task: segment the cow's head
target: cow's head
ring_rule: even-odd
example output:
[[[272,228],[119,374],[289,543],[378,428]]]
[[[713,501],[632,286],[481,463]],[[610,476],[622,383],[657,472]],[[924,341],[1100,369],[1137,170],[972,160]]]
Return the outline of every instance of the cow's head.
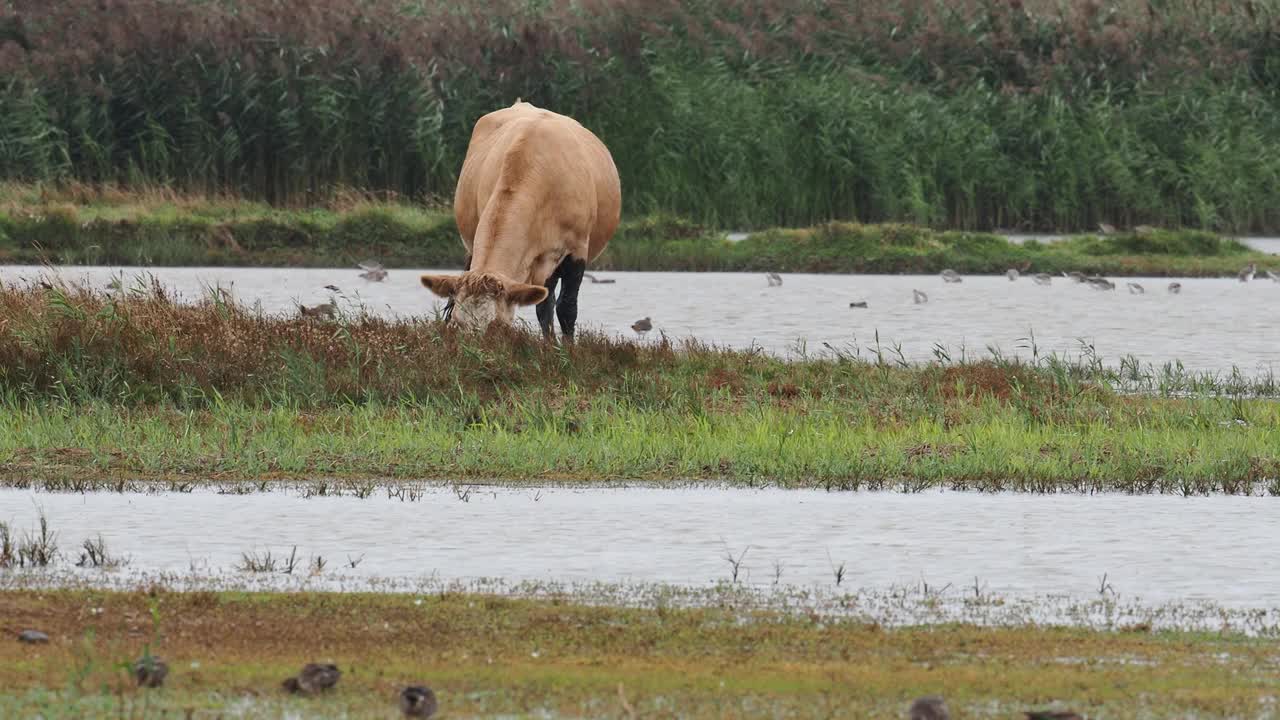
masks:
[[[515,307],[540,303],[546,298],[548,292],[546,287],[512,281],[494,273],[482,272],[466,272],[458,276],[436,275],[422,275],[420,279],[423,285],[438,296],[453,300],[455,306],[448,321],[470,330],[482,330],[495,321],[508,324],[513,323]]]

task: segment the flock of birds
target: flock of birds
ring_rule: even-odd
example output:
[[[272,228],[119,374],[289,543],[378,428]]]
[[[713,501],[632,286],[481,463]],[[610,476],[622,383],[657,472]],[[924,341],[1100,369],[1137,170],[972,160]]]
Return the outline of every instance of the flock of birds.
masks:
[[[283,681],[282,688],[291,693],[306,696],[314,696],[333,690],[343,673],[332,663],[306,663],[298,674]],[[402,689],[397,700],[403,717],[424,720],[433,716],[438,710],[438,700],[434,690],[424,685],[412,685]],[[140,688],[160,688],[169,674],[169,665],[159,657],[147,654],[132,664],[132,672]],[[950,713],[943,698],[937,694],[917,698],[909,708],[909,720],[950,720]],[[1073,711],[1024,711],[1025,720],[1084,720],[1081,715]],[[19,641],[30,644],[40,644],[49,642],[48,636],[40,631],[28,630],[19,634]]]
[[[1062,277],[1087,285],[1096,290],[1116,290],[1116,283],[1101,276],[1089,276],[1079,272],[1063,272]],[[308,307],[298,304],[301,316],[333,319],[337,312],[337,304],[333,301]],[[368,260],[357,264],[362,271],[358,277],[373,282],[382,282],[389,274],[379,262]],[[631,329],[642,337],[653,329],[652,317],[647,316],[632,323]],[[1259,275],[1256,263],[1252,262],[1237,274],[1238,281],[1249,282]],[[940,273],[941,279],[947,284],[963,282],[963,277],[953,269],[947,268]],[[1029,276],[1036,285],[1051,285],[1054,276],[1041,272]],[[768,272],[766,276],[768,287],[780,287],[784,280],[778,272]],[[927,293],[913,288],[913,303],[922,305],[930,300]],[[583,276],[594,284],[612,284],[616,282],[613,278],[599,278],[589,272]],[[1127,281],[1126,286],[1130,294],[1145,294],[1146,290],[1142,284]],[[1018,268],[1009,268],[1005,273],[1009,281],[1017,281],[1024,275]],[[1166,289],[1169,294],[1179,294],[1182,288],[1180,282],[1170,282]],[[1263,270],[1263,276],[1280,284],[1280,274],[1270,270]],[[848,304],[850,308],[868,308],[868,301],[853,301]],[[335,292],[341,292],[337,286],[326,284],[325,289]],[[1104,223],[1101,227],[1104,233],[1115,231]]]
[[[335,687],[342,673],[334,663],[306,663],[298,674],[283,681],[282,688],[291,693],[306,696],[314,696],[328,691]],[[412,685],[402,689],[398,700],[400,709],[405,718],[426,719],[435,714],[438,708],[438,702],[435,692],[425,685]],[[139,688],[159,688],[163,685],[169,673],[169,665],[160,657],[146,654],[131,665],[131,670]],[[48,644],[48,634],[35,630],[26,630],[18,635],[19,641],[26,644]]]
[[[942,697],[935,695],[917,698],[909,708],[909,720],[950,720],[950,715]],[[1083,716],[1073,711],[1066,710],[1062,711],[1024,711],[1025,720],[1083,720]]]

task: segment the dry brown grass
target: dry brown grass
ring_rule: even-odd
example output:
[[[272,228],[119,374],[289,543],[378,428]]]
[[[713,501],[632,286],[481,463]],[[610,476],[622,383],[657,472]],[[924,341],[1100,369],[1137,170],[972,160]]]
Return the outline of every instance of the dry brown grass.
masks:
[[[137,592],[24,591],[0,593],[0,611],[6,630],[42,628],[52,639],[45,647],[0,642],[0,696],[61,684],[71,668],[73,689],[140,701],[142,694],[115,663],[139,657],[146,645],[173,667],[164,691],[148,699],[157,708],[201,707],[245,695],[270,704],[283,696],[278,683],[306,662],[335,662],[345,672],[332,696],[297,706],[327,713],[351,712],[355,717],[386,717],[399,687],[414,679],[432,684],[450,716],[520,711],[543,707],[577,716],[588,706],[595,717],[618,715],[618,685],[646,716],[667,716],[673,702],[682,716],[717,717],[758,712],[763,707],[787,708],[798,717],[897,717],[913,696],[938,691],[965,717],[1009,717],[1009,709],[1059,702],[1109,717],[1254,715],[1271,692],[1267,672],[1270,642],[1184,634],[1154,635],[1144,629],[1110,633],[1062,629],[953,627],[886,629],[873,625],[751,611],[745,623],[734,608],[638,610],[583,606],[567,600],[526,601],[479,595],[404,596],[400,595],[188,593],[141,590]]]

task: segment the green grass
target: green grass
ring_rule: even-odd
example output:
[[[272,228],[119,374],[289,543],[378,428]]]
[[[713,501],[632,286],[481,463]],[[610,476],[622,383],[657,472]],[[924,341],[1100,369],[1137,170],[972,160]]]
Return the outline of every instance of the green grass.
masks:
[[[571,348],[547,343],[520,331],[493,327],[486,335],[462,335],[434,320],[387,320],[364,316],[324,322],[256,313],[215,296],[198,304],[175,304],[156,289],[103,293],[37,286],[0,291],[0,472],[8,483],[93,488],[134,478],[177,482],[290,478],[482,479],[515,482],[720,481],[845,489],[949,487],[1035,491],[1117,489],[1139,492],[1280,492],[1280,410],[1274,378],[1190,375],[1171,365],[1158,370],[1129,361],[1112,370],[1095,358],[1069,362],[1057,357],[954,362],[941,353],[935,363],[907,367],[882,353],[862,361],[841,352],[790,362],[763,354],[663,341],[641,344],[584,333]]]
[[[1051,422],[1033,422],[1021,409],[993,401],[952,404],[940,418],[899,419],[875,414],[861,402],[810,402],[793,410],[758,405],[720,412],[647,411],[586,399],[586,408],[558,414],[532,406],[469,419],[447,410],[376,405],[305,412],[286,408],[262,409],[233,404],[207,411],[79,405],[0,406],[0,479],[7,485],[82,490],[130,486],[138,480],[181,486],[232,481],[302,480],[340,492],[370,479],[396,484],[405,480],[490,481],[512,484],[653,482],[676,485],[705,479],[737,485],[917,491],[938,488],[1039,492],[1074,491],[1280,493],[1280,407],[1273,401],[1251,401],[1236,408],[1217,401],[1131,401]],[[1243,409],[1248,425],[1236,425],[1233,409]]]
[[[1151,632],[1148,626],[1105,632],[1032,626],[985,628],[963,625],[894,628],[818,615],[739,608],[732,602],[700,609],[595,607],[569,595],[528,601],[450,592],[422,595],[323,593],[170,592],[158,586],[146,591],[24,590],[0,592],[0,608],[12,627],[42,627],[52,638],[47,646],[0,643],[0,711],[7,717],[158,717],[194,711],[263,718],[302,713],[309,717],[383,718],[393,716],[397,691],[408,683],[425,682],[438,692],[443,716],[574,717],[903,717],[913,697],[939,692],[957,717],[1008,718],[1024,709],[1071,708],[1092,717],[1264,717],[1275,687],[1268,670],[1274,642],[1231,633]],[[279,689],[282,680],[310,661],[332,661],[345,672],[331,695],[308,699],[289,698]],[[121,667],[148,650],[172,665],[164,688],[149,692],[136,688]]]
[[[168,193],[132,193],[77,187],[62,190],[12,184],[0,186],[0,261],[55,264],[234,265],[298,267],[348,266],[372,256],[390,267],[460,267],[465,254],[450,209],[358,198],[328,207],[286,209],[230,198],[179,197]],[[674,217],[651,216],[626,220],[605,252],[592,266],[601,270],[892,273],[936,272],[949,267],[965,273],[1003,273],[1010,267],[1055,274],[1074,271],[1122,276],[1231,276],[1249,262],[1280,269],[1276,259],[1221,236],[1197,231],[1144,230],[1103,237],[1087,235],[1053,243],[1014,244],[996,235],[955,231],[941,232],[914,225],[864,225],[834,222],[807,229],[774,229],[755,233],[740,242],[730,242],[723,233]]]

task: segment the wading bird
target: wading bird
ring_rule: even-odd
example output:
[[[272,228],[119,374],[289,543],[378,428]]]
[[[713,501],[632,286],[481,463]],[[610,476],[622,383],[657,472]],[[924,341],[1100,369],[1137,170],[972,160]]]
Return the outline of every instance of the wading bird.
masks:
[[[780,275],[775,272],[768,272],[766,276],[769,287],[781,286],[783,281]]]
[[[909,720],[949,720],[950,716],[948,710],[942,697],[935,695],[931,695],[916,699],[909,708]]]
[[[145,655],[133,664],[133,673],[139,687],[158,688],[163,684],[169,669],[167,663],[158,657]]]
[[[1095,276],[1086,278],[1085,280],[1094,290],[1114,290],[1116,285],[1112,282],[1102,277]]]
[[[1085,275],[1077,271],[1072,271],[1070,272],[1064,273],[1064,277],[1068,277],[1077,283],[1081,283],[1085,281]]]
[[[358,276],[369,281],[379,282],[384,280],[388,274],[381,264],[371,260],[367,260],[357,265],[365,271]]]
[[[646,317],[633,323],[631,327],[636,333],[643,336],[643,335],[651,330],[653,326],[650,317],[646,316]]]
[[[1170,294],[1176,294],[1180,293],[1181,289],[1181,284],[1177,282],[1173,282],[1169,284],[1167,289]]]
[[[1144,294],[1145,290],[1143,286],[1137,283],[1131,282],[1126,283],[1129,290],[1130,294]]]
[[[335,303],[331,302],[309,307],[300,304],[298,305],[301,315],[305,317],[326,317],[331,319],[336,316],[337,307]]]
[[[943,270],[940,274],[945,283],[958,283],[963,281],[963,279],[957,272],[949,268]]]
[[[915,304],[923,304],[928,302],[928,298],[927,294],[919,290],[913,289],[913,299]]]
[[[326,664],[308,663],[302,669],[298,675],[287,679],[282,683],[282,687],[291,693],[308,695],[312,695],[334,688],[342,673],[335,664]]]
[[[1046,273],[1038,273],[1033,276],[1033,280],[1036,284],[1041,285],[1050,285],[1052,279],[1050,275]]]
[[[404,716],[408,718],[417,718],[424,719],[429,718],[437,712],[438,704],[436,696],[433,690],[425,686],[410,686],[403,689],[400,694],[399,705]]]

